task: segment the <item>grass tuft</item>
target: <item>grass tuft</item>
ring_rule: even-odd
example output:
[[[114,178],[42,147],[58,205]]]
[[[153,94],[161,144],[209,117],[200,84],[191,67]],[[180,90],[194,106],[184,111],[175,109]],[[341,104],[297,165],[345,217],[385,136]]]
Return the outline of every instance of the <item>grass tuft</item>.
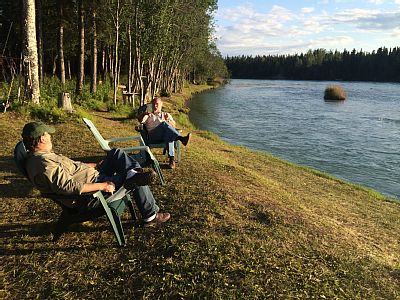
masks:
[[[327,100],[346,100],[347,96],[345,91],[342,86],[336,85],[329,85],[325,90],[324,95],[324,99]]]

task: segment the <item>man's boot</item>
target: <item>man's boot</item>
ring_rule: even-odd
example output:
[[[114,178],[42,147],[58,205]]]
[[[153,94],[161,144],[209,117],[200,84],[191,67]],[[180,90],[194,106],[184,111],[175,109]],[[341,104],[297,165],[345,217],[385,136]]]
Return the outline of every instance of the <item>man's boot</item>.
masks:
[[[171,169],[175,169],[176,165],[175,161],[173,156],[170,156],[169,159],[169,168]]]

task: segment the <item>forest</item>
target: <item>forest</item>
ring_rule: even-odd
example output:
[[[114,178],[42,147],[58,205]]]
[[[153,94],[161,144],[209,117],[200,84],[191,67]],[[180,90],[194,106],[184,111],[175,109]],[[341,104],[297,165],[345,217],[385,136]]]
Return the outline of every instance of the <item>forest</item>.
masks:
[[[2,0],[0,6],[0,82],[10,83],[17,78],[24,77],[24,94],[35,103],[39,103],[40,94],[32,92],[50,78],[57,78],[61,92],[67,90],[74,95],[81,95],[85,84],[90,87],[90,93],[94,94],[100,85],[110,84],[114,91],[114,104],[117,104],[117,87],[123,85],[128,93],[136,94],[142,102],[156,94],[165,95],[182,90],[185,81],[196,82],[203,82],[220,76],[225,77],[227,72],[223,59],[212,38],[213,29],[213,13],[217,8],[217,0],[93,0],[26,0],[22,1]],[[71,85],[65,86],[68,81],[77,82],[71,92]]]
[[[362,50],[358,51],[354,49],[350,52],[346,50],[342,52],[337,51],[328,51],[324,49],[309,50],[306,54],[255,56],[240,56],[226,57],[225,61],[231,73],[231,78],[264,79],[280,79],[303,80],[330,80],[363,81],[400,82],[400,47],[389,49],[382,47],[369,53]]]

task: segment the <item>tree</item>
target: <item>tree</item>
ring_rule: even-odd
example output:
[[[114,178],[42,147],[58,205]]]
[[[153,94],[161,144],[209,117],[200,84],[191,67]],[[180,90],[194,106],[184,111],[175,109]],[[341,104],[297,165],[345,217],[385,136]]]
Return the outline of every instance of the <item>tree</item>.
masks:
[[[23,0],[23,7],[24,49],[24,57],[25,75],[27,79],[28,87],[28,95],[31,99],[34,104],[39,104],[40,98],[40,85],[39,81],[38,58],[38,53],[36,35],[35,0]]]
[[[78,26],[79,38],[78,59],[79,59],[78,66],[78,73],[76,85],[76,90],[77,94],[81,94],[83,88],[84,78],[84,70],[85,48],[85,40],[84,13],[85,15],[84,9],[83,0],[78,0]]]

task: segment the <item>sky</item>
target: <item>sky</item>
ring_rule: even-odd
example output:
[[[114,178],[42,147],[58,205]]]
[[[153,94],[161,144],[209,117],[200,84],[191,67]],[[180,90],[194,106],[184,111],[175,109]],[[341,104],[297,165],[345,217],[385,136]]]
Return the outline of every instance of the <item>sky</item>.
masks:
[[[353,50],[370,52],[384,46],[388,48],[400,46],[400,0],[367,0],[363,1],[349,0],[285,0],[281,1],[267,0],[218,0],[218,9],[214,16],[215,24],[215,36],[217,46],[223,56],[248,55],[270,55],[304,53],[311,49],[323,48],[327,50]]]

